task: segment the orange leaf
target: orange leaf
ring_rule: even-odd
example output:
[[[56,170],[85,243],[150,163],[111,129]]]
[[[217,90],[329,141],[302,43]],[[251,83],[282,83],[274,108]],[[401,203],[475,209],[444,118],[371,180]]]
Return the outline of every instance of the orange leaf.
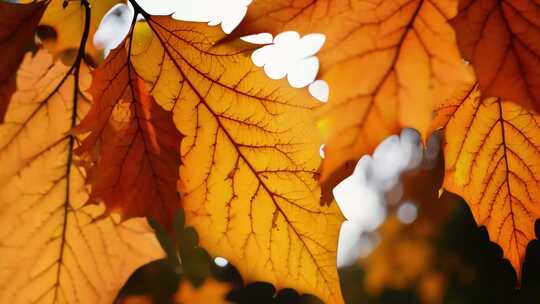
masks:
[[[201,24],[176,21],[168,17],[146,16],[147,23],[138,23],[133,39],[133,62],[138,74],[150,84],[153,96],[159,104],[173,112],[175,124],[184,136],[181,145],[180,189],[188,223],[196,228],[202,245],[212,254],[225,257],[237,266],[247,281],[270,281],[279,288],[288,287],[316,295],[328,303],[343,303],[336,268],[336,252],[339,228],[343,219],[336,203],[325,206],[320,204],[320,189],[317,182],[320,163],[319,150],[321,139],[317,133],[313,113],[319,103],[305,91],[291,88],[285,80],[279,81],[269,79],[262,70],[253,65],[249,56],[254,46],[238,40],[220,43],[225,36],[220,29]]]
[[[91,201],[98,202],[104,201],[109,212],[117,212],[127,219],[134,217],[146,216],[155,218],[168,228],[172,228],[171,218],[176,209],[180,207],[180,199],[176,189],[180,160],[179,149],[181,137],[172,120],[172,114],[162,109],[144,89],[145,84],[136,73],[128,57],[126,48],[122,45],[110,53],[104,64],[94,72],[93,82],[90,91],[93,96],[94,103],[89,113],[77,128],[77,132],[91,132],[77,152],[81,154],[91,154],[98,146],[98,156],[94,158],[95,164],[88,170],[89,182],[92,186]]]
[[[506,0],[502,1],[488,0],[461,0],[459,4],[459,15],[451,21],[456,31],[459,48],[466,59],[470,61],[474,67],[482,94],[487,97],[500,97],[505,100],[514,101],[525,107],[540,111],[540,75],[537,70],[540,65],[540,2],[536,0]]]
[[[155,238],[144,219],[135,219],[122,223],[112,217],[103,216],[104,206],[86,205],[88,194],[85,186],[85,170],[74,165],[73,149],[77,146],[78,139],[70,135],[69,131],[88,108],[89,102],[83,92],[90,84],[90,72],[84,64],[69,67],[59,62],[54,63],[51,55],[42,50],[33,57],[29,54],[25,58],[17,75],[18,90],[14,95],[4,123],[0,127],[0,223],[0,303],[112,303],[118,291],[136,268],[163,255]]]
[[[434,127],[445,127],[446,144],[444,148],[446,173],[444,184],[445,188],[463,197],[469,205],[477,223],[482,226],[486,226],[491,239],[502,247],[505,257],[509,259],[516,271],[519,279],[528,242],[535,238],[534,223],[540,216],[540,206],[536,203],[540,193],[540,172],[536,169],[540,167],[540,116],[534,114],[513,103],[496,98],[481,99],[478,85],[472,83],[458,96],[440,105]]]
[[[34,32],[47,6],[47,2],[38,2],[27,4],[20,4],[5,2],[0,2],[0,53],[2,57],[0,61],[0,123],[3,122],[4,117],[11,96],[16,89],[15,76],[19,64],[25,53],[33,43],[34,36]]]
[[[246,33],[247,29],[275,33],[285,30],[295,30],[303,33],[318,32],[326,34],[327,42],[318,55],[321,62],[321,78],[327,81],[331,87],[329,103],[322,115],[319,126],[327,138],[321,179],[325,189],[331,190],[340,179],[351,174],[354,163],[364,154],[371,153],[383,139],[405,127],[416,128],[425,139],[432,117],[432,112],[435,104],[448,98],[460,83],[471,77],[467,71],[457,49],[454,34],[447,20],[455,15],[458,2],[451,0],[382,0],[373,2],[341,0],[289,0],[271,1],[255,0],[248,10],[248,17],[239,32]]]

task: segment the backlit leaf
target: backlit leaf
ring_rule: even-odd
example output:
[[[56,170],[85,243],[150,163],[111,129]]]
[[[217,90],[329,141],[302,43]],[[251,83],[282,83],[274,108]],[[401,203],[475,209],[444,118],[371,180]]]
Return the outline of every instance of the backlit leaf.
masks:
[[[90,85],[90,74],[86,65],[77,63],[70,68],[59,62],[53,63],[52,56],[40,50],[35,56],[27,55],[17,75],[18,90],[13,96],[4,124],[0,126],[0,206],[0,303],[112,303],[118,290],[137,267],[162,256],[162,252],[144,219],[135,219],[123,223],[104,215],[104,206],[85,205],[88,197],[84,171],[75,165],[76,160],[73,151],[79,141],[68,132],[89,107],[89,101],[82,92]]]
[[[32,44],[34,39],[34,32],[46,8],[46,2],[41,2],[26,4],[20,4],[4,2],[0,2],[0,53],[2,57],[0,61],[0,123],[3,122],[4,116],[7,109],[9,100],[16,88],[15,75],[20,62],[26,52]]]
[[[77,128],[78,132],[91,132],[76,153],[92,155],[97,147],[98,153],[93,158],[94,163],[88,170],[89,182],[92,186],[91,201],[96,202],[104,201],[109,212],[117,212],[127,219],[134,217],[148,216],[156,219],[168,228],[172,230],[172,217],[176,209],[180,207],[180,199],[176,187],[180,162],[179,148],[181,137],[172,120],[172,115],[160,107],[146,91],[144,81],[139,78],[129,60],[126,48],[122,45],[110,53],[103,65],[95,71],[90,92],[93,96],[94,103],[89,113]]]
[[[537,70],[540,65],[540,2],[536,0],[506,0],[502,1],[488,0],[461,0],[459,4],[459,12],[457,17],[452,20],[452,24],[456,31],[458,44],[464,57],[472,63],[477,76],[482,95],[486,97],[501,97],[502,99],[516,102],[527,108],[531,108],[536,111],[540,111],[540,75]]]
[[[153,97],[166,109],[172,110],[176,126],[184,136],[181,145],[180,189],[188,223],[197,229],[201,245],[213,255],[223,256],[237,266],[247,281],[263,280],[274,283],[278,288],[290,287],[306,293],[312,293],[329,303],[343,303],[336,268],[337,233],[343,218],[335,202],[327,206],[320,204],[320,191],[317,181],[320,163],[319,148],[321,143],[312,114],[319,104],[306,91],[293,89],[284,81],[272,80],[252,64],[249,55],[255,46],[236,40],[215,45],[225,37],[220,29],[202,24],[175,21],[169,17],[153,17],[146,15],[147,23],[139,23],[135,29],[132,54],[137,73],[149,83]]]
[[[537,201],[540,194],[540,117],[513,103],[497,98],[480,99],[479,85],[471,84],[456,97],[440,105],[435,123],[436,127],[446,127],[444,148],[446,173],[444,183],[445,188],[461,196],[467,201],[478,225],[486,226],[491,240],[499,244],[515,269],[519,279],[528,242],[535,238],[534,223],[540,216],[540,206]]]
[[[239,32],[266,32],[277,33],[284,30],[295,30],[303,33],[318,32],[326,35],[327,41],[317,56],[321,62],[321,78],[327,81],[331,87],[329,103],[322,115],[319,126],[328,138],[325,148],[326,157],[323,163],[322,181],[331,183],[323,187],[330,189],[343,177],[349,176],[352,172],[351,161],[355,162],[363,155],[371,152],[387,136],[398,133],[402,127],[416,128],[425,137],[431,120],[434,105],[450,96],[458,84],[470,77],[457,49],[454,34],[447,20],[456,14],[457,0],[380,0],[376,1],[342,0],[287,0],[273,1],[255,0],[248,10],[248,15]],[[332,177],[337,174],[340,178]]]
[[[79,0],[72,0],[68,1],[62,0],[51,0],[45,13],[39,25],[51,27],[56,33],[55,41],[46,43],[47,49],[55,55],[63,51],[71,49],[77,50],[79,48],[80,38],[84,30],[85,20],[84,7]],[[92,12],[90,24],[89,37],[85,50],[95,59],[101,58],[101,53],[94,46],[92,42],[94,34],[98,27],[102,18],[115,4],[125,2],[121,0],[89,0]],[[22,2],[30,2],[34,0],[25,0]]]

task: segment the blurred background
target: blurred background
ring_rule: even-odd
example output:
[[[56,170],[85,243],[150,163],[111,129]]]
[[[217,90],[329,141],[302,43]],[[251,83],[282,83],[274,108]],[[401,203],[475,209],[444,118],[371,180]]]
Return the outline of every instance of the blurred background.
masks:
[[[529,244],[521,282],[517,282],[515,273],[508,261],[503,259],[501,248],[489,241],[486,230],[476,226],[468,207],[462,199],[441,190],[444,166],[441,151],[442,136],[438,133],[432,136],[424,147],[416,130],[405,129],[383,141],[372,155],[366,155],[355,165],[354,173],[334,188],[334,196],[347,220],[341,228],[337,260],[345,303],[391,304],[526,303],[540,303],[540,241],[535,240]],[[223,258],[208,256],[204,249],[198,247],[196,234],[189,227],[182,227],[173,241],[164,234],[158,235],[170,258],[145,265],[135,272],[119,294],[116,302],[125,304],[150,303],[211,303],[322,303],[317,299],[290,289],[276,290],[271,284],[260,282],[246,285],[234,267]],[[294,32],[286,32],[273,37],[268,33],[245,38],[249,42],[266,44],[252,54],[253,62],[274,79],[287,78],[292,87],[308,90],[319,101],[326,102],[333,92],[325,82],[317,79],[319,64],[316,53],[324,45],[324,34],[314,33],[302,37]],[[175,19],[208,23],[229,33],[239,24],[249,8],[250,0],[137,0],[139,4],[150,14],[171,15]],[[130,5],[118,4],[105,16],[93,42],[105,55],[122,41],[128,31],[134,13]],[[540,236],[540,222],[536,223],[536,235]],[[319,152],[324,159],[324,145]]]
[[[379,205],[368,207],[378,211],[366,216],[371,222],[361,222],[362,217],[357,215],[343,225],[339,246],[339,272],[345,303],[388,304],[399,304],[522,303],[540,303],[540,240],[534,240],[528,246],[521,283],[517,281],[515,272],[508,261],[503,258],[501,247],[489,241],[485,228],[477,226],[467,205],[460,197],[439,190],[442,179],[442,157],[437,153],[434,161],[428,154],[429,147],[419,151],[424,155],[416,167],[403,170],[393,184],[379,193],[381,181],[376,181],[377,189],[372,188],[370,183],[381,177],[381,172],[368,170],[380,157],[378,152],[358,163],[357,167],[366,179],[358,192],[351,192],[349,198],[363,204],[366,197],[380,195]],[[118,303],[130,304],[141,303],[247,303],[267,304],[276,303],[321,304],[320,300],[308,295],[302,295],[293,290],[277,290],[269,283],[259,282],[246,285],[234,267],[222,258],[193,259],[187,256],[183,259],[184,268],[191,264],[196,269],[179,271],[167,260],[154,262],[139,269],[126,284],[119,296]],[[416,134],[411,130],[406,130],[399,136],[388,138],[397,145],[409,134]],[[345,188],[347,181],[362,180],[357,171],[340,186]],[[178,248],[191,248],[194,244],[182,244],[184,238],[180,237]],[[540,237],[540,220],[536,225],[536,235]],[[433,144],[439,142],[438,138],[429,142]]]

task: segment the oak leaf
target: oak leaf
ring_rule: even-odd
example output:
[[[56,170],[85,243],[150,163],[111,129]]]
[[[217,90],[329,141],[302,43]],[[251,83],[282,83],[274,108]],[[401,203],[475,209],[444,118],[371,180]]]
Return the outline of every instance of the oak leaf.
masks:
[[[180,190],[188,224],[195,227],[199,235],[201,245],[212,254],[225,257],[238,267],[246,281],[262,280],[272,282],[278,287],[288,287],[316,295],[328,303],[343,303],[336,268],[336,251],[339,229],[343,218],[336,204],[320,205],[320,189],[317,182],[320,164],[319,149],[321,139],[317,131],[313,113],[319,103],[305,91],[293,89],[284,81],[272,80],[252,64],[249,56],[255,47],[239,40],[216,44],[226,36],[218,29],[201,24],[176,21],[170,18],[145,15],[147,22],[136,25],[132,43],[133,62],[138,74],[149,83],[152,95],[161,106],[172,111],[175,124],[184,136],[181,145]]]
[[[90,89],[94,102],[89,113],[77,128],[76,132],[83,133],[90,132],[77,150],[78,154],[89,155],[93,162],[88,171],[88,180],[92,187],[90,200],[98,203],[102,201],[106,204],[108,212],[120,213],[123,218],[142,217],[151,217],[156,219],[166,227],[172,229],[172,216],[180,205],[180,199],[176,187],[180,162],[179,148],[181,137],[173,122],[171,114],[160,107],[146,91],[144,82],[136,73],[128,57],[128,50],[122,45],[110,53],[104,64],[94,71],[92,85]],[[93,156],[97,147],[98,153]]]
[[[525,107],[540,111],[540,75],[537,70],[540,65],[540,2],[536,0],[506,0],[502,1],[488,0],[461,0],[459,4],[459,13],[451,22],[456,31],[458,45],[465,59],[471,62],[475,70],[482,95],[486,97],[500,97],[504,100],[516,102]]]
[[[453,31],[447,21],[455,15],[457,10],[457,0],[381,0],[377,1],[321,0],[306,1],[302,0],[287,0],[273,1],[255,0],[249,7],[247,16],[237,35],[258,32],[276,33],[286,30],[295,30],[303,34],[316,32],[325,34],[327,39],[324,47],[317,55],[321,62],[320,78],[327,81],[331,88],[328,106],[324,109],[319,124],[327,138],[321,178],[325,192],[330,190],[343,178],[352,174],[353,164],[364,154],[371,153],[383,139],[405,127],[416,128],[425,139],[431,120],[435,104],[448,98],[463,81],[471,77],[458,52]]]
[[[0,2],[0,54],[2,54],[2,60],[0,60],[0,123],[3,122],[4,116],[7,109],[10,98],[16,88],[15,77],[17,69],[25,53],[33,43],[34,39],[34,33],[46,7],[48,2],[38,2],[26,4],[21,4],[5,2]]]
[[[540,179],[540,116],[514,103],[497,98],[480,99],[479,85],[474,83],[467,86],[453,98],[440,105],[433,127],[445,127],[445,171],[444,187],[448,190],[462,196],[467,202],[478,225],[486,226],[490,239],[501,246],[505,257],[510,261],[520,279],[521,269],[529,241],[535,238],[534,223],[540,216],[540,205],[536,202],[540,192]]]
[[[90,82],[90,74],[87,66],[78,60],[71,68],[58,61],[54,63],[51,55],[42,50],[34,56],[27,54],[17,74],[18,90],[13,96],[4,124],[0,126],[0,212],[0,303],[112,303],[118,291],[136,268],[163,255],[144,218],[121,223],[113,217],[104,216],[104,206],[86,205],[88,194],[85,185],[85,171],[75,165],[76,159],[72,150],[78,145],[78,140],[69,131],[89,107],[89,101],[84,93]]]

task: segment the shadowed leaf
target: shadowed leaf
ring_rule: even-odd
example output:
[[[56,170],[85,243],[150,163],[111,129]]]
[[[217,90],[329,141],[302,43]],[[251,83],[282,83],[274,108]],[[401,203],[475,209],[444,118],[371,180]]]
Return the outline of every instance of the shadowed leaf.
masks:
[[[540,111],[540,75],[537,70],[540,65],[540,2],[536,0],[506,0],[502,1],[488,0],[461,0],[459,4],[459,15],[451,21],[456,31],[458,44],[464,57],[472,63],[477,76],[482,95],[486,97],[498,97],[518,103],[526,108]]]
[[[15,76],[19,64],[25,53],[33,43],[34,37],[34,32],[47,6],[47,2],[39,2],[27,4],[20,4],[4,2],[0,2],[0,53],[2,57],[0,61],[0,123],[3,121],[11,96],[16,89]]]
[[[126,48],[122,45],[110,53],[105,63],[94,72],[92,85],[90,89],[94,103],[89,113],[77,128],[77,132],[85,133],[90,132],[76,153],[88,156],[93,163],[88,170],[88,180],[92,187],[91,202],[104,202],[108,212],[119,212],[125,220],[134,217],[151,217],[157,220],[170,231],[172,230],[172,219],[176,209],[180,208],[180,199],[176,187],[180,162],[179,148],[181,137],[172,120],[172,114],[162,109],[146,91],[144,82],[137,74],[129,60]]]

